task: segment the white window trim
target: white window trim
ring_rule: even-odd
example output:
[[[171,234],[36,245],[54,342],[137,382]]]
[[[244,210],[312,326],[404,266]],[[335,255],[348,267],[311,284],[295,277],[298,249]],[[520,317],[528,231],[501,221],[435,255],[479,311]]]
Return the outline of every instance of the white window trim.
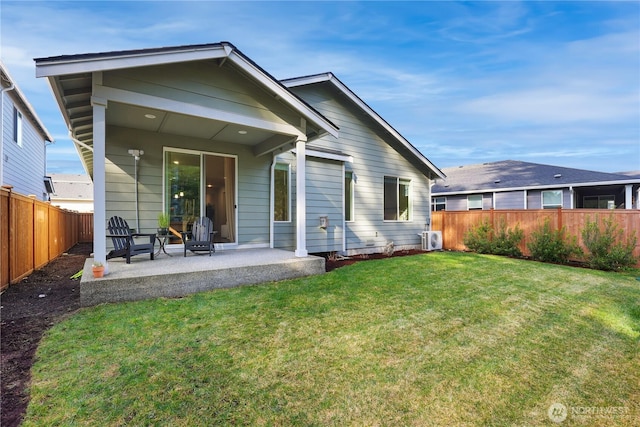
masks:
[[[272,219],[274,223],[278,224],[282,224],[291,223],[292,219],[291,198],[292,193],[291,168],[291,164],[283,162],[276,161],[274,165],[274,182],[273,187],[274,191],[274,195],[272,203],[273,209],[273,215]],[[288,220],[276,220],[275,217],[275,172],[278,168],[278,165],[287,166],[287,186],[288,184],[287,193],[287,212]]]
[[[563,207],[563,201],[564,193],[562,189],[554,189],[552,190],[545,190],[541,191],[541,208],[544,209],[550,209],[559,208]],[[546,205],[544,203],[544,194],[549,192],[560,192],[560,204]]]
[[[23,147],[23,116],[21,112],[14,106],[14,142],[16,142],[19,147]]]
[[[351,173],[351,188],[344,188],[344,194],[346,197],[346,192],[350,190],[350,203],[351,219],[349,220],[346,219],[346,212],[347,208],[348,207],[344,206],[343,218],[344,217],[346,223],[351,223],[355,222],[355,200],[354,202],[355,194],[355,180],[354,178],[355,174],[352,170],[346,171],[343,164],[343,175],[346,180],[346,173]],[[344,184],[344,178],[343,180],[343,186]]]
[[[484,198],[482,194],[478,195],[479,194],[472,194],[467,196],[467,210],[483,210],[484,208],[484,204],[483,206],[484,200]],[[470,207],[470,198],[473,197],[480,197],[480,207],[478,208],[474,208]]]
[[[413,183],[412,179],[395,176],[387,175],[383,175],[383,222],[392,223],[409,223],[413,222]],[[396,189],[395,193],[396,197],[396,215],[399,219],[400,215],[399,209],[400,205],[399,196],[399,192],[400,180],[408,182],[409,191],[408,212],[408,219],[406,220],[397,219],[393,220],[388,220],[384,219],[384,178],[396,178]]]
[[[437,213],[436,206],[444,204],[444,209],[441,210],[446,210],[447,201],[447,197],[445,196],[435,196],[434,198],[433,196],[432,210]],[[436,200],[438,199],[440,198],[444,199],[444,203],[437,203]]]
[[[234,247],[238,245],[240,234],[239,226],[238,199],[238,156],[229,154],[180,148],[168,146],[163,146],[162,163],[162,212],[167,212],[166,199],[166,164],[165,164],[167,152],[174,152],[198,155],[200,156],[201,180],[201,185],[204,180],[204,170],[203,163],[204,159],[203,155],[209,155],[229,158],[233,158],[235,163],[235,173],[234,175],[235,183],[234,187],[235,191],[235,219],[236,241],[233,243],[224,243],[220,248],[229,247]],[[202,196],[200,202],[201,213],[206,211],[205,203]],[[183,244],[175,244],[167,246],[167,248],[181,247]],[[219,243],[216,243],[216,248],[218,248]]]

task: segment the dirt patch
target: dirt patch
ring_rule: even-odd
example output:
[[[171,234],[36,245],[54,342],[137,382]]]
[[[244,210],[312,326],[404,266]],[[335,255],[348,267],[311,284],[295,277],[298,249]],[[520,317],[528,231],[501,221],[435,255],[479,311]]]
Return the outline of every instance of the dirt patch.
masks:
[[[18,426],[22,421],[29,399],[27,389],[30,379],[30,371],[37,347],[44,332],[62,319],[79,309],[80,297],[79,280],[70,277],[82,269],[85,261],[92,251],[92,244],[78,244],[67,253],[60,256],[41,269],[34,272],[19,283],[11,286],[1,294],[0,323],[1,383],[0,397],[2,404],[0,419],[0,426]]]
[[[415,255],[420,254],[424,254],[425,252],[421,250],[412,250],[403,250],[395,251],[391,256],[383,253],[379,253],[364,255],[357,255],[349,257],[336,257],[329,254],[322,254],[325,258],[325,264],[327,272],[343,266],[350,265],[359,262],[376,259],[382,259],[392,257]]]

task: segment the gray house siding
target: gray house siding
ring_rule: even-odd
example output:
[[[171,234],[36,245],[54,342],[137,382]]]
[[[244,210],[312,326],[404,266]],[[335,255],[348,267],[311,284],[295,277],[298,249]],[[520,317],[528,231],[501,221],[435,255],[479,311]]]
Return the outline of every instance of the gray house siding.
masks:
[[[458,211],[467,210],[467,200],[466,196],[458,195],[450,195],[452,196],[447,196],[446,201],[446,210],[453,211]]]
[[[310,253],[323,252],[341,251],[342,247],[344,228],[344,217],[343,210],[344,198],[343,193],[344,179],[343,166],[341,162],[316,159],[308,157],[306,167],[307,223],[307,248]],[[330,225],[325,229],[319,227],[320,216],[327,216]]]
[[[192,62],[153,66],[142,72],[137,68],[111,71],[104,73],[104,85],[133,92],[174,100],[188,104],[197,105],[252,117],[256,117],[280,124],[295,123],[299,121],[294,112],[249,79],[239,77],[239,73],[232,65],[223,67],[213,66],[208,62]],[[192,118],[183,116],[171,123],[165,123],[164,126],[179,129],[185,127],[192,127]],[[202,138],[210,138],[217,133],[224,124],[211,122],[211,127],[201,127]]]
[[[521,190],[522,191],[498,192],[494,193],[495,201],[495,209],[525,209],[525,192]]]
[[[389,144],[385,137],[373,131],[377,126],[364,114],[354,113],[356,107],[349,104],[333,89],[328,89],[328,85],[314,85],[291,88],[297,94],[340,128],[340,138],[326,137],[312,143],[314,147],[339,151],[353,157],[353,164],[348,165],[355,175],[354,184],[354,220],[346,223],[346,252],[378,252],[391,241],[396,247],[411,246],[418,246],[420,242],[419,234],[425,227],[430,207],[429,180]],[[384,221],[384,176],[397,177],[411,181],[412,208],[410,221]],[[317,217],[310,221],[318,221]]]
[[[46,152],[45,142],[30,119],[30,116],[13,97],[13,90],[3,94],[2,108],[3,132],[2,138],[3,148],[3,158],[0,159],[3,163],[2,185],[13,185],[13,191],[26,195],[34,195],[40,200],[49,200],[45,189],[43,180],[46,173]],[[22,115],[22,147],[14,140],[14,106]]]

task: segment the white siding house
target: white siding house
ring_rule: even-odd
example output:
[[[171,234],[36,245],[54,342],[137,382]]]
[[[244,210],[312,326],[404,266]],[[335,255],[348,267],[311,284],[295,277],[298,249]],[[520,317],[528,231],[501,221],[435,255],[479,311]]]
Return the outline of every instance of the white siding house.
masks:
[[[86,167],[94,181],[94,258],[103,260],[108,244],[102,231],[109,216],[119,215],[140,232],[155,232],[157,215],[161,212],[169,213],[173,230],[184,230],[192,219],[205,215],[213,220],[217,235],[216,250],[243,248],[285,248],[304,258],[308,253],[381,250],[391,240],[396,246],[419,245],[418,233],[424,229],[430,210],[430,179],[445,176],[406,140],[330,73],[279,82],[228,42],[212,44],[64,56],[36,59],[36,76],[47,77]],[[179,238],[169,243],[179,245]]]
[[[51,181],[46,175],[46,145],[54,140],[36,114],[35,111],[8,72],[4,65],[0,62],[0,110],[1,114],[0,129],[1,142],[0,147],[0,186],[13,186],[12,191],[26,195],[34,195],[38,200],[48,201],[52,188]]]

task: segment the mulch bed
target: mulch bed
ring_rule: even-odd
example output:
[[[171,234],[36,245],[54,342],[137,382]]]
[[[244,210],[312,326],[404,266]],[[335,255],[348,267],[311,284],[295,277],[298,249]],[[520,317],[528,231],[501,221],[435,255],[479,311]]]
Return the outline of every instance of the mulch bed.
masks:
[[[60,256],[41,269],[34,272],[20,282],[10,286],[1,294],[0,323],[1,386],[0,395],[2,404],[0,423],[3,427],[18,426],[22,421],[29,399],[27,389],[30,379],[30,371],[37,347],[44,332],[56,323],[78,310],[80,306],[79,279],[71,279],[72,275],[82,269],[85,261],[92,251],[92,244],[77,244],[66,254]]]
[[[3,427],[18,426],[23,419],[29,400],[27,389],[30,379],[30,371],[37,347],[45,331],[52,326],[80,309],[80,280],[70,278],[83,268],[85,260],[92,252],[92,244],[78,244],[67,253],[57,258],[41,269],[36,271],[19,283],[12,285],[2,293],[0,313],[1,392],[0,397],[2,403],[0,422]],[[326,257],[326,271],[366,260],[388,258],[386,254],[371,254],[371,255],[342,258]],[[392,256],[403,256],[423,253],[421,250],[396,251]]]

